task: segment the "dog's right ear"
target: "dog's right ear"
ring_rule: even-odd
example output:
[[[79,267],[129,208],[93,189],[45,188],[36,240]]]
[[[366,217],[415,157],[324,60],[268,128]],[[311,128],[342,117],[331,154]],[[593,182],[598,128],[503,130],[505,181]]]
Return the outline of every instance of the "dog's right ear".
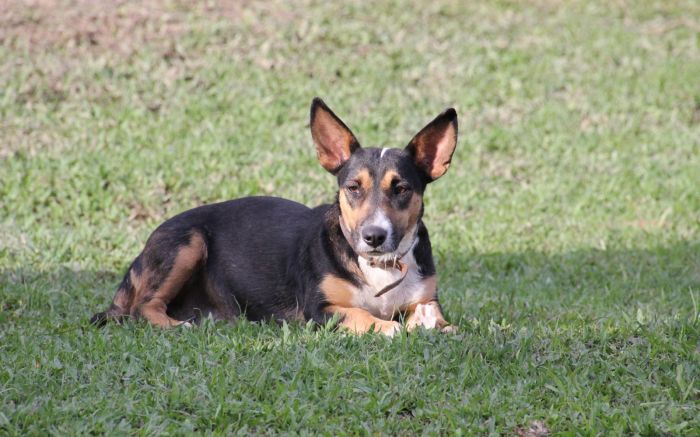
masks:
[[[321,165],[332,174],[336,174],[341,167],[350,157],[352,153],[360,147],[358,141],[350,130],[330,109],[320,98],[316,97],[312,102],[310,112],[310,126],[312,137],[316,147],[318,159]]]
[[[450,165],[452,156],[455,150],[457,143],[458,124],[457,119],[457,113],[453,108],[449,108],[439,115],[419,132],[409,143],[405,150],[413,157],[415,163],[425,174],[428,178],[429,182],[437,179],[445,173]]]

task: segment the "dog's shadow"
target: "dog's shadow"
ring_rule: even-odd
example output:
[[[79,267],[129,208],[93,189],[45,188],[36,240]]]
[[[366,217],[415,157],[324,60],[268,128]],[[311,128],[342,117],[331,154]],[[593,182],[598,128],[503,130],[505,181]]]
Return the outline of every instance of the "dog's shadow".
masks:
[[[482,318],[497,320],[521,318],[528,315],[534,318],[554,318],[566,313],[594,319],[617,317],[622,313],[629,314],[641,309],[651,314],[691,314],[700,299],[700,243],[679,241],[669,245],[639,249],[610,250],[584,249],[554,254],[532,251],[517,253],[446,253],[437,256],[441,298],[447,314],[454,320]]]
[[[510,320],[525,317],[556,317],[564,313],[575,313],[583,317],[599,318],[616,317],[621,313],[632,313],[642,309],[649,313],[678,314],[691,314],[700,304],[700,243],[680,241],[669,245],[639,249],[612,250],[584,249],[554,254],[531,251],[516,253],[480,253],[436,250],[436,260],[439,277],[441,303],[451,321],[462,324],[474,319]],[[87,322],[91,314],[109,305],[123,272],[106,270],[78,270],[63,267],[52,270],[42,270],[26,268],[0,270],[0,325],[15,322],[27,317],[70,322]]]

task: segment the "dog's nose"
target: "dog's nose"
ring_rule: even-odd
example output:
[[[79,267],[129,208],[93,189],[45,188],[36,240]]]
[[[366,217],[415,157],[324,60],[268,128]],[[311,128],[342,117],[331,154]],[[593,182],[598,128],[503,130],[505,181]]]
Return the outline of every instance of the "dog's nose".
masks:
[[[386,239],[387,235],[387,231],[381,227],[377,226],[368,226],[362,230],[362,237],[365,242],[372,247],[375,248],[381,245]]]

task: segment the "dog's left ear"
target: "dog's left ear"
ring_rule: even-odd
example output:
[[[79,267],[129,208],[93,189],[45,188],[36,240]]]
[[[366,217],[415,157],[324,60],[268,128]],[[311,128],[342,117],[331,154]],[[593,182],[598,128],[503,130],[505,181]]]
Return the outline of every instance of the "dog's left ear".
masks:
[[[310,124],[311,132],[317,151],[318,159],[321,165],[332,174],[336,174],[340,168],[350,157],[353,152],[360,147],[358,142],[354,135],[350,130],[330,109],[319,97],[313,99],[310,111]]]
[[[434,181],[443,175],[448,169],[457,144],[458,126],[457,113],[453,108],[449,108],[438,116],[421,130],[409,143],[405,150],[410,153],[413,158],[416,165],[425,173],[428,178],[428,182]]]

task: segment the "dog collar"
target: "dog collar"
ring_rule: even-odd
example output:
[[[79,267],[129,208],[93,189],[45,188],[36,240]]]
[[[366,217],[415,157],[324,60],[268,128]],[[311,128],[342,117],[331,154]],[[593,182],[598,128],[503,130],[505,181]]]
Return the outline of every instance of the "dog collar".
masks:
[[[370,259],[369,264],[372,267],[376,267],[383,268],[387,270],[391,267],[400,270],[401,276],[398,280],[386,286],[376,293],[374,297],[379,297],[400,285],[407,275],[408,271],[408,265],[400,261],[400,258],[392,261],[389,266],[389,262],[383,262],[384,266],[380,265],[383,263],[376,261]]]

